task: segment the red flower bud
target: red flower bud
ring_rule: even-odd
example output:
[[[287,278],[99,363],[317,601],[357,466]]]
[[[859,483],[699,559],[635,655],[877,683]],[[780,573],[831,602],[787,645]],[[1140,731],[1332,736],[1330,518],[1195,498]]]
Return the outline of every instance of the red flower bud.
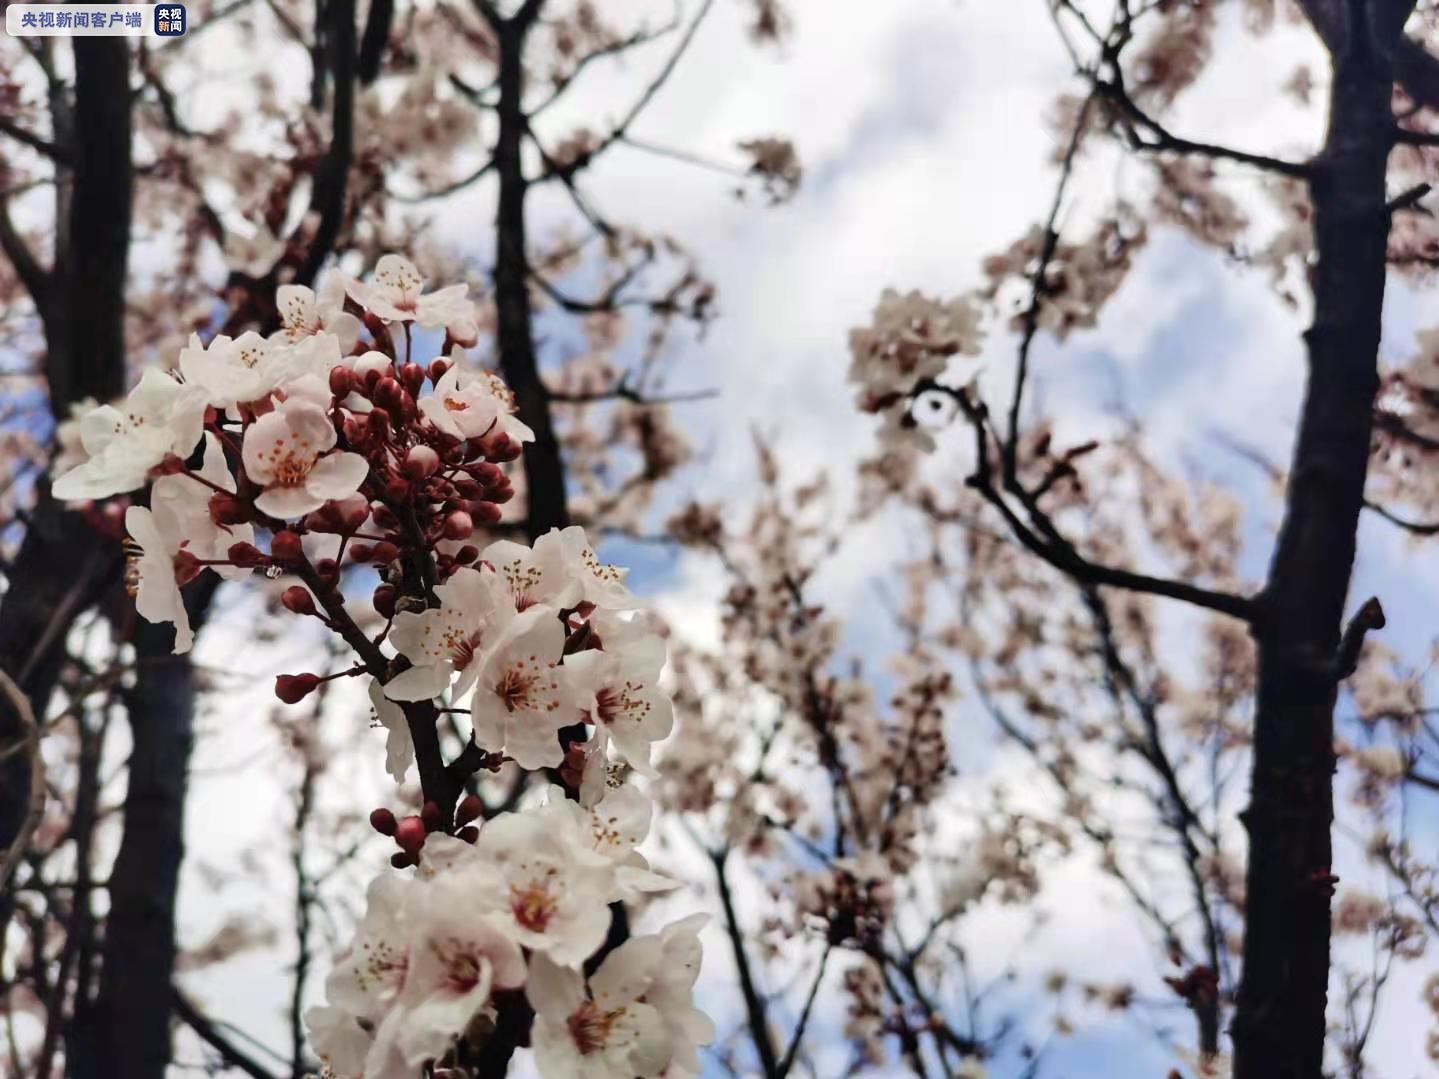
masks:
[[[468,470],[475,481],[485,486],[492,486],[506,481],[505,473],[498,465],[485,461],[474,463]]]
[[[265,564],[266,556],[257,548],[248,542],[238,542],[228,547],[227,556],[237,567],[252,568]]]
[[[477,841],[479,834],[479,829],[472,825],[468,825],[458,830],[456,837],[466,843],[473,844]]]
[[[448,370],[450,366],[449,362],[443,358],[437,358],[430,363],[428,372],[431,381],[437,383],[445,374]]]
[[[459,497],[469,500],[475,500],[480,498],[484,491],[484,487],[473,479],[462,478],[454,482],[453,486]]]
[[[426,830],[422,819],[418,816],[411,815],[404,818],[398,822],[394,839],[401,849],[413,858],[425,843]]]
[[[418,395],[426,377],[426,370],[418,364],[411,362],[403,365],[399,372],[399,380],[408,392],[412,395]]]
[[[335,502],[327,503],[337,518],[341,531],[348,533],[353,532],[360,528],[370,515],[370,503],[364,496],[357,494]]]
[[[478,548],[472,545],[465,545],[456,552],[453,557],[455,562],[461,565],[467,565],[476,561],[479,557],[480,552]]]
[[[273,535],[271,543],[271,556],[282,563],[294,563],[300,561],[303,557],[303,547],[299,535],[289,530],[282,530]]]
[[[433,832],[439,830],[443,823],[442,813],[438,805],[432,801],[426,801],[422,806],[420,816],[427,832]]]
[[[307,672],[295,675],[278,675],[275,684],[275,694],[283,703],[296,704],[319,686],[320,680],[316,675]]]
[[[365,311],[363,315],[363,324],[375,340],[380,341],[387,339],[388,327],[384,320],[369,311]]]
[[[389,414],[382,408],[376,407],[366,414],[370,436],[380,442],[388,441],[391,429],[391,422]]]
[[[444,519],[441,530],[444,537],[453,540],[459,540],[468,539],[474,530],[474,523],[471,514],[458,510],[451,513]]]
[[[203,569],[195,555],[188,551],[182,549],[177,552],[173,560],[174,573],[177,585],[184,585],[192,581],[199,576]]]
[[[411,489],[407,482],[399,478],[392,478],[386,482],[383,493],[387,500],[393,502],[403,502],[408,499]]]
[[[351,560],[356,563],[362,564],[370,562],[373,556],[373,549],[370,544],[356,543],[348,547],[348,554]]]
[[[296,585],[283,590],[281,601],[284,607],[293,613],[300,615],[316,615],[316,608],[310,592],[304,586]]]
[[[378,380],[370,396],[377,405],[387,409],[398,411],[401,406],[403,389],[398,381],[392,377],[386,376]]]
[[[375,388],[382,377],[386,377],[392,370],[392,366],[388,361],[382,364],[375,363],[367,360],[356,368],[356,375],[363,385],[365,396],[372,396]]]
[[[328,503],[304,516],[302,523],[307,530],[318,532],[338,532],[339,522],[337,517],[330,508]]]
[[[560,778],[564,784],[572,790],[579,790],[582,780],[585,756],[582,746],[572,744],[566,750],[565,756],[558,771]]]
[[[513,498],[514,490],[507,481],[490,489],[486,496],[487,500],[497,505],[505,504]]]
[[[157,477],[175,475],[185,471],[186,467],[183,459],[172,453],[168,453],[160,463],[151,468],[150,474]]]
[[[397,852],[391,855],[390,864],[397,869],[402,869],[414,864],[414,860],[409,854],[402,852]]]
[[[388,618],[394,615],[398,596],[398,592],[394,585],[382,584],[376,587],[372,596],[372,604],[377,613],[383,617]]]
[[[482,800],[476,795],[470,794],[461,800],[456,809],[455,818],[457,823],[462,825],[467,824],[481,816],[484,808]]]
[[[519,457],[522,449],[521,445],[513,441],[506,434],[499,434],[490,441],[487,455],[492,461],[505,462],[512,461]]]
[[[397,828],[397,819],[391,810],[381,807],[372,811],[369,818],[372,828],[380,834],[386,836],[395,836]]]
[[[329,385],[332,392],[336,397],[346,397],[354,386],[352,372],[346,367],[338,365],[329,370]]]
[[[501,517],[501,511],[496,504],[488,500],[479,500],[466,504],[466,509],[478,526],[483,526],[493,524],[499,521]]]
[[[399,520],[389,508],[381,503],[373,507],[373,516],[376,524],[381,530],[392,531],[399,527]]]
[[[209,511],[211,519],[216,525],[223,527],[243,523],[252,519],[253,515],[249,506],[233,495],[216,493],[209,501]]]
[[[439,469],[441,461],[437,452],[428,446],[419,445],[412,448],[408,453],[404,463],[403,470],[406,476],[415,481],[422,480],[432,475]]]
[[[374,545],[371,559],[376,562],[387,564],[397,559],[400,554],[399,548],[394,543],[387,541],[382,541]]]

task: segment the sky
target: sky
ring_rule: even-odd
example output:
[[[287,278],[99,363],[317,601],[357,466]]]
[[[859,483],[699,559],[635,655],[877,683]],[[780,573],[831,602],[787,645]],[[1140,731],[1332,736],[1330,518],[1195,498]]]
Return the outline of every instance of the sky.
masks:
[[[677,481],[674,497],[744,497],[752,474],[751,430],[765,432],[796,477],[826,468],[845,489],[854,464],[870,448],[869,421],[855,413],[845,381],[847,330],[863,322],[887,285],[948,297],[978,285],[980,258],[1009,244],[1043,214],[1052,188],[1052,134],[1042,119],[1070,73],[1041,0],[790,0],[793,31],[779,48],[756,49],[745,39],[746,4],[722,0],[670,83],[633,130],[637,137],[730,161],[739,140],[774,133],[793,138],[806,172],[796,199],[775,209],[731,198],[725,177],[620,147],[594,172],[589,189],[609,216],[681,237],[718,285],[719,318],[703,338],[678,341],[670,389],[715,388],[717,398],[684,406],[682,421],[704,456]],[[1157,234],[1099,328],[1060,344],[1042,338],[1036,353],[1037,393],[1072,431],[1097,422],[1115,385],[1144,417],[1164,455],[1234,483],[1252,507],[1250,567],[1260,576],[1276,511],[1262,474],[1221,448],[1216,431],[1284,460],[1299,399],[1304,313],[1279,303],[1262,274],[1238,272],[1174,233]],[[265,864],[282,865],[288,773],[267,726],[270,678],[292,646],[252,642],[246,634],[253,607],[229,604],[200,644],[199,660],[231,670],[220,701],[203,720],[188,827],[191,856],[181,893],[181,934],[193,946],[231,915],[277,899],[272,891],[212,882],[204,866],[273,839]],[[1302,32],[1285,31],[1255,43],[1229,32],[1214,71],[1175,115],[1178,129],[1245,147],[1301,153],[1314,145],[1318,128],[1279,93],[1295,64],[1314,55]],[[999,912],[985,926],[999,953],[1024,947],[1037,970],[1049,956],[1084,959],[1100,977],[1146,966],[1149,944],[1115,894],[1082,859],[1049,882],[1040,902],[1057,916],[1040,933]],[[1356,595],[1382,594],[1396,646],[1424,648],[1439,587],[1437,569],[1379,523],[1365,522]],[[288,946],[284,941],[186,979],[195,994],[268,1046],[287,1045],[277,997]],[[631,581],[679,631],[700,642],[714,640],[720,578],[702,557],[661,555],[632,545],[618,552],[635,568]],[[1120,1058],[1129,1074],[1163,1074],[1155,1039],[1126,1019],[1096,1024],[1055,1049],[1047,1075],[1077,1079],[1112,1075]],[[821,599],[840,611],[870,604],[906,538],[883,523],[845,547],[814,584]],[[580,116],[618,115],[660,59],[650,51],[591,76],[570,110],[547,118],[557,133]],[[1378,1040],[1379,1075],[1401,1079],[1426,1073],[1414,983],[1395,990],[1392,1035]],[[484,250],[494,191],[481,185],[445,208],[446,233]],[[1424,316],[1422,297],[1399,286],[1386,309],[1385,357],[1401,359]],[[537,193],[532,232],[565,219],[559,192]],[[341,788],[369,807],[380,777],[359,769]],[[984,770],[1015,768],[1015,760],[986,743],[973,753]],[[731,976],[718,947],[700,985],[722,990]],[[884,639],[855,630],[845,642],[856,653],[884,647]],[[957,717],[955,730],[977,743],[986,741],[971,715]],[[983,362],[1002,365],[1007,345],[1001,341]]]

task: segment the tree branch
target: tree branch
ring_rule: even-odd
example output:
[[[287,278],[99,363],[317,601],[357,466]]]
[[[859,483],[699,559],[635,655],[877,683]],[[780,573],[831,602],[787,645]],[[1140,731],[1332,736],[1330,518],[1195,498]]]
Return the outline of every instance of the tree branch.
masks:
[[[629,128],[638,118],[668,80],[695,37],[699,28],[713,6],[714,0],[702,0],[700,7],[663,65],[623,117],[595,147],[564,166],[552,167],[540,180],[559,178],[566,181],[627,134]]]
[[[29,700],[7,673],[0,669],[0,692],[7,698],[23,729],[20,740],[2,748],[6,757],[11,753],[23,753],[29,761],[29,808],[19,828],[0,857],[0,895],[6,894],[12,877],[42,817],[46,800],[45,769],[40,747],[41,734]],[[0,951],[3,951],[3,937],[0,937]],[[0,919],[0,929],[4,926],[4,919]]]
[[[1146,152],[1168,152],[1227,160],[1287,176],[1305,178],[1311,174],[1313,168],[1307,163],[1295,162],[1215,144],[1196,141],[1175,135],[1138,106],[1124,88],[1121,75],[1116,64],[1114,77],[1109,81],[1095,76],[1091,81],[1096,91],[1116,106],[1127,120],[1126,131],[1131,148]]]
[[[726,869],[729,851],[727,847],[721,850],[708,852],[716,873],[716,882],[746,1010],[748,1027],[765,1079],[781,1079],[775,1047],[771,1039],[766,1003],[756,987],[734,905]]]
[[[55,162],[62,164],[70,164],[71,156],[67,150],[57,144],[32,133],[4,115],[0,115],[0,132],[6,135]]]
[[[0,198],[0,248],[9,260],[42,316],[51,299],[52,274],[41,266],[22,236],[17,232],[11,219],[7,200]]]
[[[243,1072],[253,1079],[280,1079],[278,1077],[226,1038],[217,1025],[197,1009],[177,986],[172,989],[171,1000],[174,1014],[205,1042],[218,1052],[226,1064]]]

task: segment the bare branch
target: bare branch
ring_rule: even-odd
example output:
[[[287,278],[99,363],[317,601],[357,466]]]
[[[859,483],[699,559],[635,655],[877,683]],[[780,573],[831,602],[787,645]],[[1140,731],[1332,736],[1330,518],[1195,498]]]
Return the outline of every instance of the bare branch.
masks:
[[[1431,108],[1439,108],[1439,59],[1429,52],[1425,46],[1410,38],[1400,35],[1390,57],[1395,79],[1417,104]]]
[[[53,161],[67,165],[71,160],[69,152],[64,148],[29,131],[5,116],[0,115],[0,132],[7,135]]]
[[[1386,624],[1386,616],[1377,598],[1372,597],[1365,602],[1347,625],[1342,635],[1336,659],[1337,676],[1341,681],[1353,674],[1357,668],[1364,641],[1368,631],[1382,629]]]
[[[1312,169],[1308,163],[1295,162],[1220,145],[1192,140],[1175,135],[1139,107],[1128,94],[1117,68],[1113,79],[1106,80],[1095,77],[1092,81],[1095,89],[1118,108],[1128,122],[1125,126],[1130,146],[1134,149],[1147,152],[1168,152],[1227,160],[1292,177],[1305,178],[1311,175]]]
[[[587,393],[570,393],[555,391],[547,392],[548,399],[553,402],[568,404],[585,404],[620,399],[639,405],[649,406],[689,402],[717,398],[720,392],[717,388],[650,396],[627,384],[627,374],[610,389]]]
[[[726,848],[719,851],[710,851],[710,857],[715,870],[717,888],[725,918],[725,926],[728,934],[744,1000],[749,1030],[765,1079],[780,1079],[779,1067],[769,1025],[766,1003],[755,984],[743,935],[739,924],[727,875],[726,864],[729,852]]]
[[[8,699],[24,730],[19,744],[3,747],[4,754],[8,756],[12,752],[25,752],[30,758],[30,802],[28,811],[20,828],[0,858],[0,893],[4,893],[19,862],[26,850],[43,814],[46,798],[45,769],[40,747],[40,732],[29,700],[7,673],[0,669],[0,690]]]
[[[172,998],[172,1004],[175,1015],[188,1026],[204,1041],[219,1053],[225,1063],[243,1072],[254,1079],[279,1079],[274,1074],[228,1039],[217,1024],[199,1011],[179,989],[174,988]]]
[[[693,40],[699,28],[713,6],[714,0],[704,0],[666,61],[621,120],[593,149],[556,170],[553,166],[541,180],[557,177],[567,182],[577,172],[588,165],[600,154],[624,137],[629,129],[667,81]]]
[[[44,307],[49,301],[51,278],[50,272],[42,267],[24,239],[17,231],[10,216],[7,202],[0,198],[0,248],[15,269],[17,276],[30,294],[37,307]]]

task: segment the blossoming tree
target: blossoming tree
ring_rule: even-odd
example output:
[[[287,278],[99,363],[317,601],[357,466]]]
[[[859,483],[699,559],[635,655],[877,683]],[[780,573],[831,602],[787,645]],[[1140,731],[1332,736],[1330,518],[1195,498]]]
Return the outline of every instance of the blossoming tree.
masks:
[[[1432,489],[1426,334],[1414,361],[1380,370],[1381,309],[1391,269],[1416,281],[1433,265],[1430,180],[1435,68],[1432,9],[1406,1],[1105,4],[1060,1],[1048,6],[1079,86],[1059,102],[1058,190],[1040,224],[982,266],[986,284],[952,300],[888,291],[851,342],[859,408],[879,416],[883,452],[866,468],[875,498],[900,497],[926,523],[930,552],[911,568],[906,627],[968,668],[986,710],[1053,786],[1058,802],[1049,820],[1073,840],[1094,844],[1172,968],[1165,981],[1195,1016],[1193,1066],[1238,1076],[1361,1075],[1390,974],[1422,953],[1434,925],[1432,875],[1407,839],[1406,791],[1426,785],[1425,662],[1405,661],[1365,637],[1386,624],[1377,598],[1346,607],[1361,515],[1370,511],[1422,538]],[[1249,271],[1267,271],[1278,302],[1307,307],[1307,377],[1291,467],[1258,462],[1283,488],[1282,517],[1263,583],[1245,579],[1243,519],[1232,495],[1171,476],[1137,417],[1078,438],[1035,408],[1030,391],[1045,342],[1068,343],[1099,322],[1154,232],[1175,227]],[[1323,70],[1301,65],[1286,86],[1301,108],[1324,102],[1322,144],[1252,151],[1180,131],[1175,103],[1198,89],[1226,33],[1273,34],[1278,24],[1307,29]],[[967,458],[961,485],[925,478],[919,461],[941,449],[936,429],[952,421],[964,444],[945,439],[942,453]],[[1135,183],[1085,204],[1077,177],[1092,163],[1120,166]],[[1337,888],[1340,862],[1376,865],[1388,879],[1389,899]],[[986,331],[1012,334],[1016,358],[999,373],[979,366]],[[1198,646],[1177,663],[1164,644],[1165,624],[1179,617]],[[1335,828],[1335,770],[1355,797]],[[1152,857],[1153,836],[1168,835],[1166,857]],[[1335,841],[1358,832],[1357,850]]]
[[[161,1075],[171,1054],[171,1015],[219,1061],[268,1074],[222,1025],[176,987],[175,901],[193,730],[213,675],[189,663],[222,580],[279,579],[277,615],[338,631],[327,659],[344,668],[377,664],[370,709],[391,722],[395,774],[423,772],[421,800],[398,816],[422,818],[427,851],[443,846],[438,836],[475,828],[477,775],[493,767],[518,798],[532,778],[575,793],[582,761],[565,759],[584,711],[615,738],[603,737],[627,767],[642,769],[666,725],[665,699],[653,687],[664,649],[641,630],[615,577],[567,530],[573,513],[594,532],[629,526],[686,448],[668,423],[656,353],[673,323],[710,317],[711,290],[668,239],[601,217],[584,191],[584,171],[615,149],[674,154],[634,130],[714,5],[677,9],[666,19],[617,28],[588,3],[191,7],[192,33],[178,43],[115,40],[6,44],[0,216],[9,375],[25,387],[7,415],[0,832],[7,852],[0,892],[9,1065],[24,1074]],[[669,1035],[703,1032],[698,1018],[676,1009],[692,926],[659,940],[667,971],[642,989],[634,973],[657,966],[656,952],[640,937],[624,952],[624,898],[660,886],[625,855],[645,811],[628,794],[621,829],[602,845],[617,867],[611,880],[576,816],[575,851],[558,847],[547,864],[577,860],[596,904],[560,964],[538,982],[551,1028],[569,1030],[570,971],[598,925],[612,961],[605,976],[651,1003],[617,999],[587,1020],[592,1048],[608,1028],[645,1041],[640,1071],[684,1066],[688,1051]],[[328,668],[283,677],[281,700],[304,700],[314,722],[274,717],[302,767],[297,792],[292,1064],[297,1074],[314,1061],[303,1018],[318,896],[308,863],[324,770],[343,754],[316,732],[325,707],[355,711]],[[542,113],[586,81],[580,74],[631,53],[656,57],[626,121],[600,137],[559,137]],[[494,950],[483,980],[476,971],[471,1012],[452,1006],[453,1034],[506,1000],[485,1066],[502,1070],[532,1013],[514,959],[530,946]],[[799,170],[783,142],[753,141],[734,163],[701,161],[773,196],[791,192]],[[428,223],[481,184],[497,186],[495,219],[458,243],[441,243]],[[554,239],[527,236],[526,191],[548,185],[571,196],[575,221]],[[366,492],[395,479],[439,498],[416,518],[357,517]],[[535,321],[547,313],[581,323],[588,347],[541,366]],[[355,1031],[398,1004],[385,996],[363,1006],[342,986],[351,1022],[331,1021],[333,1052],[352,1062]],[[447,698],[496,678],[473,723],[514,754],[471,744]],[[408,819],[393,824],[409,873],[435,879],[463,858],[423,855]],[[633,329],[653,354],[627,375],[612,357]],[[364,629],[337,614],[356,578],[364,583]],[[407,258],[385,255],[394,247],[452,284],[427,292]],[[758,4],[756,34],[773,36],[782,20],[773,4]],[[595,296],[564,291],[566,273],[601,280]],[[589,754],[591,804],[604,793],[603,770]],[[540,646],[575,656],[565,681]],[[566,623],[536,617],[541,605],[570,604]],[[114,773],[116,715],[130,735]],[[410,585],[372,575],[408,565]],[[254,631],[261,640],[279,630],[269,611]],[[533,892],[530,922],[550,916]]]
[[[410,262],[391,254],[379,260],[373,283],[343,282],[360,318],[335,309],[315,319],[317,296],[303,286],[282,286],[286,326],[274,336],[195,341],[180,360],[180,377],[151,369],[119,407],[102,405],[78,419],[85,460],[59,476],[51,489],[61,499],[99,499],[129,493],[157,472],[148,503],[126,510],[127,584],[142,618],[175,624],[175,651],[185,653],[194,641],[181,589],[209,570],[230,576],[262,570],[295,575],[282,604],[296,616],[318,618],[353,651],[354,664],[326,677],[362,677],[389,736],[388,767],[398,780],[417,763],[424,800],[422,812],[402,819],[380,807],[370,821],[398,844],[393,865],[414,875],[377,877],[357,939],[328,985],[329,1004],[309,1016],[314,1045],[334,1076],[407,1077],[426,1067],[495,1067],[525,1024],[514,1013],[535,1010],[534,1052],[545,1076],[587,1075],[599,1062],[613,1075],[695,1074],[695,1051],[711,1030],[688,996],[700,963],[693,919],[608,949],[612,904],[673,886],[633,849],[648,833],[651,804],[626,776],[650,771],[650,744],[669,733],[668,701],[656,690],[664,645],[634,616],[622,572],[598,562],[580,527],[547,532],[531,547],[501,539],[482,550],[468,542],[513,494],[499,464],[514,459],[534,434],[513,415],[513,398],[494,375],[466,374],[444,357],[422,364],[412,347],[414,327],[443,329],[450,340],[474,335],[474,311],[462,285],[429,293]],[[466,777],[509,761],[528,771],[565,770],[542,807],[499,814],[477,830],[478,797],[457,803]],[[386,624],[373,638],[359,629],[338,586],[343,560],[375,567],[381,580],[370,600]],[[444,760],[438,742],[438,710],[471,690],[472,735],[460,757]],[[274,693],[294,705],[319,688],[320,675],[280,674]]]

